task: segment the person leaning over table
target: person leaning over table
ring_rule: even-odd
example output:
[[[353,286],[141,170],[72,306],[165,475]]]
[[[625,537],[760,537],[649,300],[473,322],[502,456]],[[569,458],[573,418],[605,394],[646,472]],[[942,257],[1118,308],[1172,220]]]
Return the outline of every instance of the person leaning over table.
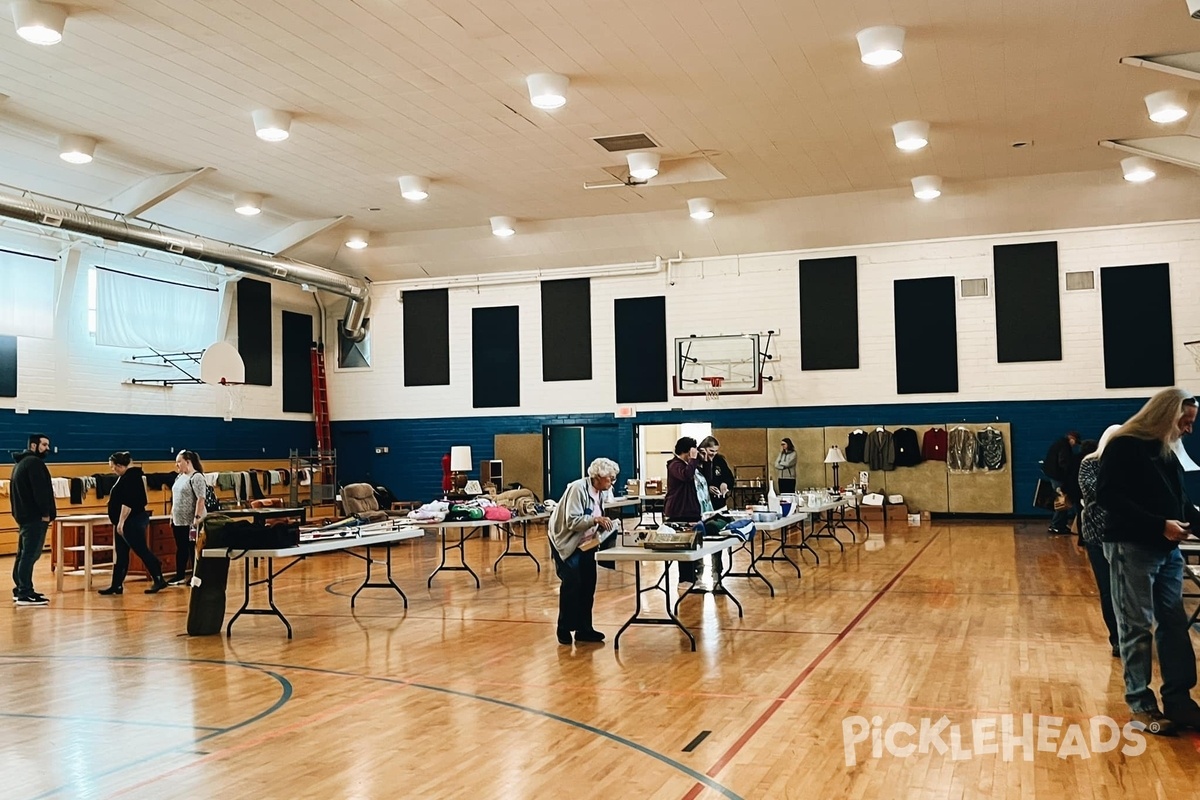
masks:
[[[795,492],[796,480],[796,465],[797,455],[791,439],[784,436],[781,441],[780,451],[774,462],[779,480],[779,492],[783,494]]]
[[[98,590],[100,595],[119,595],[123,593],[123,582],[128,571],[130,550],[136,553],[146,566],[153,581],[152,586],[145,590],[146,595],[156,593],[169,586],[162,574],[161,563],[148,547],[147,534],[150,518],[147,508],[148,503],[142,468],[131,465],[132,459],[130,452],[122,451],[109,456],[110,470],[119,477],[110,494],[107,506],[108,516],[114,527],[114,542],[116,554],[112,575],[112,584],[106,589]]]
[[[619,464],[607,458],[596,458],[589,466],[586,476],[570,483],[549,518],[547,527],[557,574],[561,582],[557,628],[557,639],[560,644],[570,645],[572,641],[587,643],[602,643],[606,636],[593,628],[592,615],[597,576],[595,551],[606,534],[614,529],[616,523],[603,513],[604,504],[612,498],[611,486],[619,473]]]

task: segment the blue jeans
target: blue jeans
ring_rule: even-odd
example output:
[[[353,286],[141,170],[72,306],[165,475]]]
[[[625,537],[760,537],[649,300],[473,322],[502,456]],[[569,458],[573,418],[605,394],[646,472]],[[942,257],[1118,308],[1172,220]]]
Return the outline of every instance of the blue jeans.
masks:
[[[1050,523],[1050,527],[1062,532],[1069,532],[1071,524],[1076,514],[1076,509],[1073,504],[1070,508],[1061,510],[1054,510]],[[1046,476],[1055,490],[1060,490],[1064,484],[1060,481]]]
[[[18,596],[29,596],[34,593],[33,582],[33,571],[36,562],[41,555],[50,523],[40,520],[19,525],[18,548],[13,570],[14,587]]]
[[[1150,684],[1152,672],[1152,639],[1156,649],[1163,681],[1160,691],[1164,712],[1195,708],[1190,692],[1197,680],[1195,657],[1182,598],[1183,558],[1177,549],[1161,552],[1125,542],[1106,542],[1103,546],[1110,565],[1112,595],[1118,623],[1127,702],[1134,713],[1159,709]]]
[[[1111,585],[1111,570],[1102,543],[1085,542],[1085,546],[1097,585],[1102,613],[1109,635],[1109,642],[1112,648],[1119,649],[1119,629],[1113,605],[1113,599]]]

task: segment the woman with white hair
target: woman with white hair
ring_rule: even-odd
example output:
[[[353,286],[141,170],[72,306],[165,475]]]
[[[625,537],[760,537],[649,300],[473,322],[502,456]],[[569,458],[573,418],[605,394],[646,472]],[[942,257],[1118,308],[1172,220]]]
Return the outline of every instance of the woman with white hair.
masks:
[[[615,529],[615,522],[604,514],[604,504],[611,499],[611,488],[619,470],[619,464],[607,458],[596,458],[588,467],[587,476],[569,484],[548,520],[548,533],[557,574],[561,581],[557,627],[557,638],[560,644],[571,645],[573,633],[575,642],[602,643],[605,635],[593,628],[592,613],[597,578],[595,552],[601,541]]]
[[[1183,561],[1177,545],[1193,530],[1200,530],[1200,511],[1188,499],[1183,483],[1183,470],[1172,448],[1185,434],[1191,433],[1197,414],[1197,399],[1178,387],[1158,392],[1110,438],[1101,454],[1095,499],[1107,514],[1104,530],[1104,549],[1110,565],[1113,600],[1118,624],[1127,702],[1135,720],[1153,735],[1172,735],[1179,726],[1200,729],[1200,707],[1190,694],[1197,681],[1196,660],[1182,599]],[[1152,650],[1156,649],[1162,678],[1161,710],[1151,686]]]
[[[1114,424],[1105,430],[1098,443],[1089,439],[1080,444],[1083,456],[1078,469],[1078,484],[1082,502],[1080,521],[1081,538],[1089,559],[1097,585],[1103,619],[1108,630],[1112,657],[1120,658],[1119,631],[1112,600],[1110,567],[1103,549],[1103,532],[1107,516],[1103,507],[1095,502],[1096,482],[1099,470],[1099,460],[1105,446],[1120,426]]]

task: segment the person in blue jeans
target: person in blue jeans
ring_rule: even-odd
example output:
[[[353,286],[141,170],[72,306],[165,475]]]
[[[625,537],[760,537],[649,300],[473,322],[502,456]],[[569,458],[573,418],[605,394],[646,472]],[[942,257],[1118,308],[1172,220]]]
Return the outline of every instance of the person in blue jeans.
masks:
[[[41,433],[29,435],[27,450],[17,455],[10,482],[10,502],[11,512],[18,526],[18,548],[13,569],[13,601],[19,606],[48,606],[48,599],[33,588],[33,569],[42,552],[48,528],[56,516],[56,506],[50,473],[44,462],[50,448],[50,439]]]
[[[1113,604],[1117,619],[1126,695],[1134,720],[1154,735],[1173,735],[1181,726],[1200,730],[1200,708],[1190,694],[1197,681],[1195,656],[1182,599],[1183,561],[1177,545],[1194,529],[1200,530],[1200,512],[1189,500],[1183,486],[1183,470],[1173,450],[1183,435],[1191,433],[1197,414],[1197,400],[1182,389],[1170,388],[1155,395],[1114,434],[1101,451],[1095,500],[1107,513],[1103,534],[1105,554],[1109,561]],[[1154,646],[1157,652],[1162,678],[1162,710],[1150,686]]]

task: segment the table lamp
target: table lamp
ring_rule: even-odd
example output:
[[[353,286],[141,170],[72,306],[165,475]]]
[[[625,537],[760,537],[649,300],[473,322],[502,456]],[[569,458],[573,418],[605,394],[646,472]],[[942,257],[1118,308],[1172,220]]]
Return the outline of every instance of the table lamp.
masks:
[[[451,446],[451,457],[450,466],[454,491],[461,493],[467,482],[467,473],[472,469],[472,456],[470,446]]]
[[[839,464],[847,461],[837,445],[831,446],[824,460],[824,464],[831,464],[833,469],[833,480],[835,488],[840,489],[839,474]]]

